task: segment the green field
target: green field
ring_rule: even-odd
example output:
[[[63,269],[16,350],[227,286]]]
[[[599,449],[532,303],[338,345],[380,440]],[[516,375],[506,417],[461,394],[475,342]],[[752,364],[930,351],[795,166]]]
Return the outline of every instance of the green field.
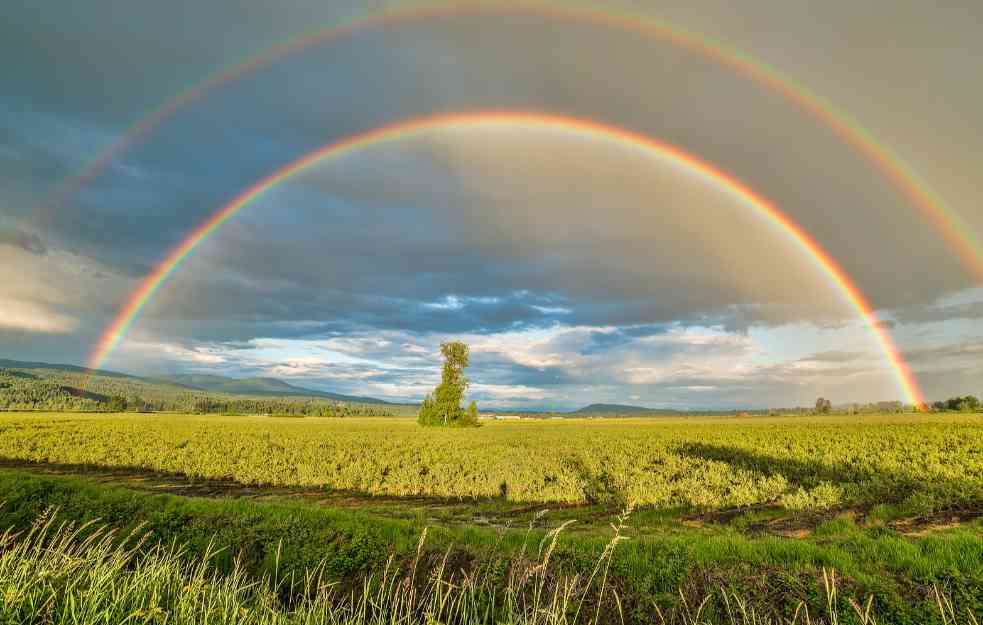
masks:
[[[478,429],[422,428],[406,418],[325,419],[151,414],[6,413],[0,416],[0,522],[5,528],[28,529],[53,513],[63,521],[104,523],[125,533],[138,527],[150,532],[148,545],[184,545],[185,552],[145,574],[132,573],[146,560],[120,562],[95,554],[60,556],[59,562],[94,558],[136,587],[157,575],[170,587],[179,586],[210,549],[220,549],[207,568],[223,589],[237,579],[246,586],[229,597],[209,586],[202,596],[233,603],[254,616],[242,621],[209,614],[202,622],[330,622],[306,593],[269,586],[276,579],[304,580],[316,569],[329,583],[352,589],[375,583],[389,560],[395,588],[415,584],[432,602],[444,591],[471,607],[495,604],[495,622],[570,622],[578,601],[604,608],[577,617],[577,622],[654,622],[705,623],[907,623],[969,623],[983,608],[983,415],[920,415],[487,421]],[[49,587],[52,605],[98,602],[104,587],[64,584]],[[0,585],[38,566],[24,547],[0,562]],[[133,591],[145,617],[154,605],[165,611],[199,609],[145,589]],[[359,601],[334,597],[334,622],[366,622],[351,616]],[[542,600],[572,585],[569,603],[530,608],[530,592]],[[419,605],[411,617],[383,610],[375,622],[429,621]],[[421,552],[427,574],[409,583],[402,577]],[[864,622],[850,602],[871,601],[878,620]],[[563,528],[547,567],[540,567],[552,529]],[[838,594],[831,599],[822,577],[836,571]],[[746,601],[764,621],[742,616],[734,601]],[[486,617],[454,617],[438,610],[446,622],[477,622]],[[433,583],[437,574],[478,584]],[[942,617],[937,596],[952,602],[950,617]],[[624,540],[609,553],[614,524]],[[604,571],[606,583],[586,581],[593,570]],[[702,615],[693,611],[706,598]]]
[[[635,504],[644,507],[685,507],[708,510],[772,504],[788,509],[817,509],[900,504],[922,514],[983,503],[983,418],[978,415],[901,415],[862,417],[735,418],[615,420],[538,420],[486,423],[483,427],[463,432],[421,427],[406,419],[347,419],[339,420],[211,416],[10,414],[0,417],[0,457],[61,464],[136,467],[203,478],[226,478],[245,484],[325,487],[374,495],[475,499],[496,498],[519,502]]]

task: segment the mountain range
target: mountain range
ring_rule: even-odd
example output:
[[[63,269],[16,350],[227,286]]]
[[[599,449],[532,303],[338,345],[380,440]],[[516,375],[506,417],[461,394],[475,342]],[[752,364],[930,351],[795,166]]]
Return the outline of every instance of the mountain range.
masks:
[[[91,371],[84,367],[72,365],[0,359],[0,369],[57,371],[72,374],[93,374],[109,378],[126,379],[160,388],[179,388],[232,395],[267,397],[311,397],[343,402],[396,406],[417,404],[387,401],[373,397],[350,395],[312,389],[294,385],[276,378],[266,377],[235,378],[214,374],[200,373],[165,375],[146,377],[111,371],[101,370]],[[631,405],[602,403],[594,403],[568,413],[574,415],[582,414],[601,415],[679,415],[682,411],[670,409],[657,409]]]
[[[582,413],[585,414],[617,414],[621,415],[634,414],[649,414],[676,415],[681,414],[681,410],[667,409],[657,409],[631,405],[598,403],[594,403],[583,407],[575,411],[574,414]]]
[[[313,397],[351,403],[395,405],[394,403],[376,398],[348,395],[316,390],[293,385],[278,379],[269,377],[235,378],[212,374],[185,374],[144,377],[118,372],[102,370],[91,371],[84,367],[72,365],[0,359],[0,369],[57,371],[73,374],[92,374],[108,378],[127,379],[148,384],[238,395],[276,397]]]
[[[267,377],[233,378],[212,374],[180,374],[168,376],[160,376],[148,379],[148,381],[159,380],[163,382],[180,385],[192,389],[240,395],[271,396],[295,396],[316,397],[341,401],[371,404],[388,404],[392,402],[370,397],[348,395],[311,389],[293,385],[278,379]]]

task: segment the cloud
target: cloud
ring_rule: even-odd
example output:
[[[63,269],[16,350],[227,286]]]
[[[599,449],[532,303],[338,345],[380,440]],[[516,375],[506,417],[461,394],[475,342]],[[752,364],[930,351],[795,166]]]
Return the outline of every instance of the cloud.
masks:
[[[912,324],[942,322],[960,319],[972,320],[983,319],[983,289],[977,288],[963,291],[926,305],[907,307],[897,312],[898,322]]]
[[[898,392],[880,357],[852,346],[857,316],[831,281],[783,230],[718,184],[649,151],[561,129],[452,127],[379,143],[326,161],[261,196],[204,242],[152,298],[115,363],[136,368],[214,368],[231,373],[274,374],[342,390],[419,397],[433,383],[439,340],[464,336],[474,347],[475,375],[487,400],[507,402],[506,389],[566,405],[634,396],[641,402],[708,405],[809,402],[811,393],[878,399]],[[133,142],[62,201],[51,200],[96,157],[166,99],[268,45],[365,11],[360,2],[307,3],[179,2],[179,9],[111,0],[40,13],[28,5],[10,8],[0,26],[0,52],[21,60],[0,78],[0,264],[16,280],[0,281],[0,301],[8,307],[0,341],[9,354],[73,360],[82,358],[143,277],[210,215],[256,181],[311,150],[370,128],[419,115],[497,107],[560,113],[614,124],[681,147],[746,182],[818,241],[856,282],[932,389],[952,388],[936,370],[971,370],[982,300],[950,245],[888,177],[822,124],[759,84],[668,42],[592,24],[517,14],[491,20],[459,14],[367,32],[318,46],[224,85]],[[982,149],[983,86],[964,79],[981,53],[979,2],[942,8],[903,2],[884,12],[858,11],[847,1],[745,7],[714,1],[660,6],[660,17],[746,49],[834,103],[900,155],[961,214],[969,232],[983,232],[980,189],[973,168]],[[897,39],[922,43],[898,48]]]
[[[0,221],[0,245],[6,245],[13,246],[36,255],[44,255],[48,250],[37,233],[26,231],[13,226],[5,225]]]
[[[933,239],[890,259],[879,252],[924,236],[924,225],[892,190],[883,188],[845,146],[803,123],[800,111],[762,95],[761,89],[670,46],[595,27],[553,29],[545,35],[538,18],[515,18],[494,26],[464,17],[428,24],[407,25],[385,38],[368,33],[344,45],[317,48],[212,94],[123,155],[47,225],[57,237],[130,276],[143,272],[225,200],[282,164],[322,144],[396,118],[475,106],[517,106],[595,117],[673,141],[741,176],[774,200],[830,250],[879,308],[897,308],[931,300],[965,283],[947,251]],[[376,263],[392,281],[365,285],[389,293],[392,285],[418,286],[399,274],[413,272],[434,280],[431,291],[412,295],[435,303],[448,296],[501,296],[503,286],[489,283],[483,294],[463,288],[484,267],[493,267],[501,283],[541,292],[544,284],[558,283],[573,305],[587,298],[611,303],[602,313],[615,323],[672,320],[695,314],[721,317],[735,329],[801,319],[821,321],[844,314],[810,263],[748,209],[673,169],[605,143],[519,129],[513,132],[438,132],[405,145],[390,143],[362,158],[355,156],[301,182],[262,210],[290,215],[276,225],[260,219],[237,234],[243,252],[220,259],[255,281],[276,279],[313,288],[324,284],[302,268],[320,239],[354,266],[341,269],[331,260],[338,283],[359,284],[358,264]],[[143,68],[151,75],[184,56],[218,59],[226,54],[186,31],[175,34],[190,44],[179,53],[159,45],[170,19],[130,8],[137,32],[109,33],[149,60]],[[585,36],[597,37],[623,65],[577,53]],[[42,30],[97,24],[93,15],[63,16],[33,28]],[[262,29],[263,20],[240,8],[249,18],[228,32],[231,40]],[[30,118],[30,126],[71,126],[69,111]],[[468,257],[456,277],[433,267],[440,259]],[[271,31],[297,24],[296,15],[313,11],[294,6]],[[326,226],[327,237],[297,237],[284,230],[307,226],[313,235]],[[97,50],[115,50],[100,40],[80,71],[92,71]],[[664,59],[646,70],[647,80],[638,81],[640,58]],[[104,98],[132,99],[132,82],[125,88]],[[665,89],[686,74],[687,89]],[[200,11],[202,36],[212,12]],[[275,96],[286,91],[299,94],[288,103]],[[336,84],[346,84],[346,98],[337,98]],[[582,317],[572,322],[600,323],[602,319]],[[878,245],[869,245],[870,232],[877,232]]]
[[[504,138],[477,136],[487,153],[468,154],[445,176],[457,176],[456,188],[435,187],[420,197],[405,196],[402,206],[361,204],[339,197],[346,171],[316,171],[248,207],[180,270],[147,311],[148,319],[237,319],[308,322],[345,318],[358,325],[389,329],[501,331],[516,326],[546,326],[552,323],[638,325],[684,320],[695,323],[728,323],[740,316],[742,325],[783,323],[798,319],[837,319],[853,316],[826,280],[797,249],[758,222],[758,217],[726,193],[681,176],[671,167],[646,161],[616,145],[592,146],[561,133],[547,131],[524,150],[528,158],[502,178],[491,165],[521,151],[510,132]],[[607,212],[588,223],[568,219],[570,210],[584,211],[585,189],[569,185],[579,172],[541,164],[562,148],[586,175],[594,169],[620,173],[609,180],[597,175],[595,193],[609,203]],[[664,209],[640,216],[634,205],[646,197],[645,184],[667,189]],[[412,171],[431,147],[427,140],[392,163],[394,171]],[[312,194],[311,185],[334,188],[334,195]],[[369,163],[382,154],[365,154],[358,162]],[[386,185],[394,196],[400,195],[399,184]],[[469,133],[455,133],[464,147]],[[741,240],[728,236],[731,231],[743,231]],[[336,218],[324,223],[326,210]],[[537,132],[523,133],[530,142]],[[687,249],[701,249],[695,258]]]
[[[78,327],[77,319],[53,311],[35,303],[16,300],[0,297],[0,328],[33,332],[66,334],[74,330]]]
[[[928,371],[924,371],[919,374],[919,379],[927,390],[927,398],[931,401],[942,400],[947,398],[969,394],[979,396],[983,395],[983,386],[980,382],[983,377],[983,368],[978,358],[974,361],[965,363],[960,366],[942,367]]]
[[[289,359],[263,368],[264,374],[277,377],[317,379],[325,382],[348,381],[362,381],[380,377],[384,374],[384,370],[347,364],[339,365],[314,357],[298,357]]]
[[[973,360],[975,365],[983,356],[983,340],[969,340],[967,341],[934,347],[923,348],[905,351],[902,355],[905,360],[911,364],[921,365],[926,364],[938,365],[956,359],[960,360],[965,359]]]
[[[676,326],[669,328],[558,327],[517,330],[495,334],[420,334],[404,331],[379,332],[368,328],[341,336],[321,338],[256,339],[246,344],[197,343],[164,345],[140,338],[125,343],[117,357],[131,369],[150,374],[186,370],[216,372],[234,376],[278,376],[308,388],[416,402],[439,383],[440,367],[439,343],[458,338],[471,345],[471,397],[486,407],[570,409],[598,401],[624,403],[627,396],[634,402],[655,407],[685,408],[758,407],[786,405],[810,405],[819,394],[843,400],[871,401],[897,396],[893,372],[877,355],[866,352],[828,351],[782,360],[761,360],[765,350],[755,335],[727,333],[721,329]],[[624,335],[633,332],[641,334],[634,341],[614,341],[604,350],[586,349],[602,335]]]
[[[844,363],[862,361],[881,357],[878,355],[873,355],[869,352],[859,351],[831,350],[812,354],[805,358],[799,360],[799,362],[808,363]]]
[[[186,365],[206,365],[210,366],[219,365],[227,361],[222,348],[218,346],[197,345],[190,347],[179,344],[148,340],[132,339],[126,344],[126,352],[130,358],[141,360],[152,363],[156,362],[165,363],[178,361]]]
[[[513,405],[531,404],[545,400],[549,397],[549,393],[544,389],[518,385],[473,384],[468,388],[473,396],[486,400],[507,401]]]

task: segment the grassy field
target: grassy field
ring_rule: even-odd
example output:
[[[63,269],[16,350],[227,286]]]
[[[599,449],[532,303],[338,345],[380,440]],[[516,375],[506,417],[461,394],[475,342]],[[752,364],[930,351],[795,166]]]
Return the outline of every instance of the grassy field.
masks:
[[[258,501],[151,494],[80,478],[43,476],[10,469],[0,471],[0,525],[19,531],[0,551],[0,592],[7,592],[5,622],[38,623],[39,605],[53,604],[51,622],[115,623],[120,613],[110,599],[143,613],[134,622],[333,622],[308,604],[311,575],[342,594],[333,597],[339,618],[358,610],[363,585],[376,583],[368,595],[375,598],[380,574],[407,591],[406,573],[416,566],[419,597],[430,601],[435,576],[443,579],[441,605],[501,603],[495,620],[471,615],[441,622],[581,623],[606,622],[713,624],[816,623],[967,623],[983,612],[983,525],[978,521],[907,537],[882,525],[858,525],[850,516],[836,516],[820,523],[809,536],[793,539],[749,533],[738,525],[712,524],[697,528],[665,521],[659,531],[641,535],[632,527],[649,521],[634,515],[610,518],[623,541],[611,548],[615,530],[610,526],[576,534],[563,529],[552,548],[555,531],[543,528],[549,518],[565,519],[567,510],[554,511],[511,529],[432,525],[429,519],[384,518],[369,510],[325,508],[292,501]],[[119,557],[77,553],[95,540],[100,523],[118,529],[117,538],[144,531],[149,538],[121,564]],[[66,546],[17,549],[26,533],[67,521],[70,531],[88,522]],[[424,609],[409,618],[398,614],[402,600],[373,604],[377,620],[338,618],[338,622],[434,622]],[[207,612],[216,601],[227,611],[207,617],[169,617],[177,609],[191,615]],[[859,619],[853,607],[871,601],[877,621]],[[733,613],[737,601],[754,608],[755,620]],[[836,572],[838,592],[832,598],[823,577]],[[936,592],[952,603],[952,615],[943,618]],[[89,618],[53,619],[82,608]],[[571,613],[581,602],[591,606],[576,620]],[[607,595],[603,591],[594,570],[605,575]],[[164,556],[178,545],[178,558]],[[48,557],[52,560],[38,569],[37,561]],[[556,592],[561,606],[552,605]]]
[[[409,420],[368,418],[339,420],[161,415],[78,415],[43,413],[0,415],[0,457],[41,462],[112,467],[135,467],[202,478],[227,478],[239,483],[321,487],[396,497],[419,496],[468,499],[497,498],[517,502],[633,504],[644,507],[680,507],[715,510],[770,504],[793,510],[898,505],[921,515],[983,503],[983,415],[900,415],[864,417],[720,418],[490,422],[476,430],[459,431],[424,429]]]
[[[421,428],[410,420],[10,413],[0,416],[0,527],[37,528],[54,507],[61,521],[105,523],[125,534],[137,528],[150,532],[148,542],[125,561],[77,551],[64,562],[96,561],[131,591],[141,622],[427,622],[443,614],[442,622],[569,622],[578,605],[586,605],[576,621],[698,623],[968,623],[983,611],[983,420],[980,415],[903,415],[855,417],[602,419],[489,422],[474,431]],[[29,617],[35,601],[68,610],[89,600],[100,606],[97,585],[53,583],[17,609]],[[199,596],[244,610],[242,619],[219,617],[178,594],[141,594],[155,574],[164,587],[197,587]],[[37,565],[20,546],[19,535],[0,564],[0,592]],[[355,594],[329,599],[295,586],[316,572],[322,582]],[[411,619],[406,601],[376,583],[388,563],[392,588],[418,587]],[[88,549],[90,527],[57,549]],[[360,621],[351,614],[380,607],[379,591],[389,607]],[[182,544],[183,553],[173,558],[153,549]],[[834,570],[839,581],[833,598],[823,578]],[[496,605],[493,619],[478,616],[472,607]],[[563,528],[545,567],[544,552],[558,528]],[[406,569],[415,563],[427,572],[407,582]],[[735,606],[742,601],[755,608],[755,621]],[[199,614],[199,607],[209,617],[165,618],[160,614]],[[441,613],[432,602],[470,612]],[[208,574],[198,573],[193,564],[208,559]],[[877,621],[861,616],[869,600]],[[613,524],[621,542],[612,551]]]

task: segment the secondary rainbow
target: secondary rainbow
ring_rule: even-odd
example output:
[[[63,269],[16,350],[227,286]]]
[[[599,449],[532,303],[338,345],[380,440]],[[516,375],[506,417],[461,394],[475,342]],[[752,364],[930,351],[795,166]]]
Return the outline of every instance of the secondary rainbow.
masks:
[[[830,279],[862,318],[875,337],[896,376],[899,386],[908,402],[917,405],[924,404],[924,397],[910,369],[891,338],[878,321],[868,301],[842,268],[813,238],[768,200],[731,175],[677,147],[628,130],[590,120],[536,112],[510,111],[475,111],[419,117],[377,128],[333,142],[290,163],[256,182],[219,209],[172,249],[150,274],[145,277],[101,337],[89,360],[90,369],[98,369],[123,339],[147,303],[181,264],[221,226],[245,206],[279,184],[317,163],[358,149],[436,129],[459,126],[468,127],[501,125],[556,128],[614,142],[640,149],[685,167],[724,188],[755,209],[794,241]]]
[[[727,67],[781,96],[828,127],[886,176],[941,234],[976,281],[983,285],[983,242],[964,219],[897,154],[849,115],[771,66],[740,50],[708,37],[687,31],[668,22],[643,15],[607,8],[599,9],[576,0],[548,3],[521,0],[505,3],[459,1],[423,3],[386,9],[372,15],[355,18],[348,22],[301,35],[273,46],[191,87],[144,116],[115,142],[102,151],[77,175],[67,179],[55,189],[50,205],[59,206],[103,171],[118,155],[139,142],[161,124],[185,107],[199,100],[213,90],[270,65],[285,57],[317,45],[323,45],[364,31],[454,15],[527,15],[574,22],[584,22],[632,32],[662,40]]]

